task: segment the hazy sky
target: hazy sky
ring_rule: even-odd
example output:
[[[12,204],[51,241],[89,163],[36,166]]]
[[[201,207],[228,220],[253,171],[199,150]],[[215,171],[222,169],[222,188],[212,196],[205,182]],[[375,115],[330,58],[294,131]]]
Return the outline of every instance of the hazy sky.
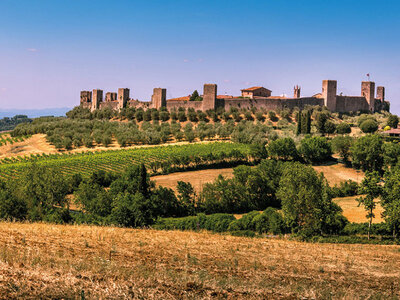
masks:
[[[203,83],[218,83],[218,94],[239,94],[241,89],[258,84],[273,90],[273,95],[292,94],[295,83],[301,85],[304,97],[320,92],[322,79],[338,79],[338,93],[360,95],[361,83],[369,72],[375,84],[386,86],[386,98],[391,101],[392,111],[400,114],[400,1],[337,0],[333,1],[300,1],[296,0],[252,1],[217,0],[209,1],[141,1],[27,0],[0,0],[0,109],[23,108],[73,107],[79,103],[79,91],[97,88],[114,92],[120,87],[130,87],[132,99],[150,100],[153,87],[166,87],[168,98],[187,95],[197,88],[201,94]]]

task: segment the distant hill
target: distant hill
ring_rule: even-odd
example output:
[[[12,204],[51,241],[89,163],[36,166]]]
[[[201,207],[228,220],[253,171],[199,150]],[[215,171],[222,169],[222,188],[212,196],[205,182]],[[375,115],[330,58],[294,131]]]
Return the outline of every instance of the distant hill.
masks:
[[[0,119],[6,117],[12,117],[16,115],[25,115],[30,118],[34,118],[42,116],[65,116],[65,113],[72,109],[70,108],[65,107],[63,108],[59,108],[37,109],[14,109],[4,110],[0,109]]]

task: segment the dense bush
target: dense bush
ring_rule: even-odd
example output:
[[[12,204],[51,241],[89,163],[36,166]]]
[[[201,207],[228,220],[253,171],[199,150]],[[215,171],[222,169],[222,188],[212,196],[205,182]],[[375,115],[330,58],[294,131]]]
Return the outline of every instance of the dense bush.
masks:
[[[276,207],[280,207],[280,203],[277,199],[276,192],[283,167],[285,167],[283,163],[272,160],[263,160],[257,167],[253,168],[246,166],[240,166],[234,169],[234,177],[231,179],[227,179],[220,176],[212,183],[204,184],[201,202],[201,206],[203,211],[209,214],[218,212],[231,213],[241,213],[253,210],[262,210],[271,206]]]
[[[331,193],[332,197],[345,197],[354,196],[359,194],[359,187],[358,183],[349,179],[350,180],[343,181],[338,185],[335,184],[335,186],[331,188]]]
[[[324,137],[315,136],[313,137],[307,137],[302,140],[300,146],[299,151],[305,161],[310,163],[317,162],[321,162],[329,160],[331,158],[332,152],[331,146],[328,140]]]
[[[298,153],[293,139],[291,138],[279,138],[274,141],[269,142],[267,146],[267,150],[270,157],[275,159],[292,160],[296,160],[298,157]]]
[[[277,196],[282,202],[282,210],[285,217],[286,225],[294,231],[306,236],[319,235],[324,233],[337,234],[341,232],[347,221],[341,214],[341,208],[332,201],[328,185],[322,175],[318,175],[316,171],[310,166],[305,166],[296,162],[286,166],[283,170],[278,189]]]
[[[175,229],[184,230],[200,230],[204,229],[209,230],[215,232],[226,232],[231,222],[235,220],[234,216],[230,214],[215,214],[209,215],[199,214],[196,216],[192,216],[180,218],[170,218],[158,219],[156,224],[153,226],[157,229],[162,229],[171,230]]]
[[[332,139],[331,144],[334,152],[338,154],[344,163],[348,164],[350,155],[350,149],[352,145],[354,139],[349,136],[336,136],[336,137]]]
[[[390,126],[392,128],[397,128],[399,121],[399,119],[397,115],[391,115],[393,114],[389,115],[387,123],[387,126]]]
[[[339,123],[336,127],[336,132],[339,134],[346,134],[351,133],[351,128],[349,124],[348,123],[342,122],[343,123]]]
[[[384,163],[382,147],[383,147],[383,140],[381,136],[375,135],[367,135],[356,140],[352,145],[350,149],[352,160],[352,165],[356,168],[360,168],[364,171],[377,171],[381,172]]]
[[[360,125],[360,129],[365,133],[373,133],[377,131],[378,129],[378,124],[375,120],[371,119],[370,119],[363,121]]]
[[[6,117],[2,119],[0,119],[0,131],[6,131],[14,129],[18,124],[24,123],[28,123],[32,122],[32,119],[29,118],[25,115],[15,115],[15,116],[10,118]]]

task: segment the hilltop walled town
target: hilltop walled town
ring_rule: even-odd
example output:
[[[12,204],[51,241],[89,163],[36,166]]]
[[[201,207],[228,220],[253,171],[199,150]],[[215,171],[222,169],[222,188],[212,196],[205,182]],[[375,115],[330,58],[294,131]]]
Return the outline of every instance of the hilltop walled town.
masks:
[[[249,109],[255,107],[258,109],[273,110],[277,110],[286,108],[291,109],[297,107],[301,109],[308,105],[313,105],[325,106],[333,112],[380,111],[389,111],[390,103],[385,100],[385,87],[381,86],[377,87],[375,97],[375,83],[371,81],[363,81],[361,84],[361,96],[353,96],[337,95],[337,80],[323,80],[322,85],[322,92],[316,94],[310,97],[301,97],[301,88],[295,85],[293,97],[277,96],[272,96],[272,91],[264,87],[258,86],[247,88],[241,90],[241,96],[217,95],[217,84],[204,84],[203,94],[200,101],[190,101],[190,96],[168,99],[166,98],[167,93],[165,88],[154,88],[151,101],[143,101],[135,100],[130,98],[130,90],[127,88],[119,88],[118,93],[112,92],[107,92],[103,100],[103,90],[99,89],[95,89],[92,91],[81,91],[80,96],[80,106],[84,108],[88,108],[92,111],[99,109],[108,108],[115,110],[120,110],[127,107],[144,108],[142,109],[154,108],[158,109],[165,107],[169,110],[181,108],[187,109],[190,108],[203,111],[214,110],[221,107],[228,111],[230,107]]]

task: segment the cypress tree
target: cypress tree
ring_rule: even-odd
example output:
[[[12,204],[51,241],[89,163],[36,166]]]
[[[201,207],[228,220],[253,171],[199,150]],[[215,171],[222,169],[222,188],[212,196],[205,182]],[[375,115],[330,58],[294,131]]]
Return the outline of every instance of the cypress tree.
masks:
[[[149,196],[149,187],[147,177],[147,171],[145,166],[143,163],[140,165],[139,176],[139,185],[138,189],[141,194],[146,198]]]
[[[302,113],[300,110],[297,115],[297,130],[296,134],[298,135],[302,133]]]
[[[311,130],[311,112],[309,109],[306,114],[307,116],[307,120],[306,133],[309,134],[310,134]]]

